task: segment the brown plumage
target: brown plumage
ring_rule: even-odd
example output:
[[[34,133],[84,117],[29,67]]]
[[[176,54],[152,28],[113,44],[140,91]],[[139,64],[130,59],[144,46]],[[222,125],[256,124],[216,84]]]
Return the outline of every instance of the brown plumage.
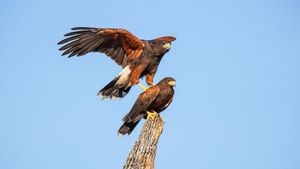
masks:
[[[104,98],[123,97],[127,94],[132,86],[139,83],[139,79],[144,76],[146,76],[146,81],[148,85],[152,85],[154,77],[161,59],[162,59],[163,55],[169,51],[171,43],[177,38],[170,36],[166,36],[151,40],[141,40],[125,29],[103,28],[76,27],[71,29],[73,32],[65,34],[66,38],[57,43],[60,45],[64,45],[58,50],[64,51],[62,55],[68,55],[68,57],[85,55],[90,52],[99,52],[104,53],[115,61],[119,65],[123,68],[122,72],[97,93]]]
[[[147,115],[147,111],[151,112],[155,112],[159,113],[165,110],[171,103],[173,99],[174,95],[174,91],[173,87],[175,86],[175,79],[171,78],[172,77],[167,77],[162,80],[156,85],[154,85],[150,87],[138,96],[138,97],[133,106],[129,112],[123,119],[124,123],[123,124],[120,128],[117,135],[121,135],[130,134],[142,118],[145,118]]]

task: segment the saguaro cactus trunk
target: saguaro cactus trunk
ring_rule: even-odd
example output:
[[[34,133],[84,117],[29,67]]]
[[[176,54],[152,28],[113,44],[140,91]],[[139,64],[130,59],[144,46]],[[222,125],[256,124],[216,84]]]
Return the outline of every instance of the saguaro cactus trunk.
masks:
[[[154,163],[157,149],[157,145],[161,134],[162,134],[164,122],[162,118],[158,115],[153,118],[149,118],[145,123],[140,134],[138,139],[132,149],[128,157],[125,166],[122,168],[127,169],[154,169]]]

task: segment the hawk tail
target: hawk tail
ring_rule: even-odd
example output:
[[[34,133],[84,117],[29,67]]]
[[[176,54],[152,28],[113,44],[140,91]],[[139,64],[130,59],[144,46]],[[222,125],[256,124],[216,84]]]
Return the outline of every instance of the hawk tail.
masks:
[[[130,135],[131,133],[137,125],[138,124],[140,120],[136,121],[138,122],[131,122],[127,123],[129,122],[124,122],[124,124],[119,128],[118,132],[118,136],[120,136],[120,137],[126,134]]]
[[[117,98],[122,98],[130,91],[131,87],[132,86],[126,87],[121,87],[124,86],[117,83],[120,78],[120,76],[118,76],[115,78],[99,91],[97,95],[104,99],[105,98],[112,98],[110,99]]]
[[[97,95],[100,96],[101,96],[101,98],[121,98],[123,97],[130,91],[131,87],[132,86],[128,85],[128,80],[131,73],[131,70],[129,66],[126,66],[117,77],[116,77],[102,89],[99,91]]]

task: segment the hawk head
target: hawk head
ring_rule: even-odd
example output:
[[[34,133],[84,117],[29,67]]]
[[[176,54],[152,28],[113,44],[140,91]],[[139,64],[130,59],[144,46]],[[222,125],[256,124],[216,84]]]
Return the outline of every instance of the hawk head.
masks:
[[[171,42],[175,41],[176,39],[175,37],[171,36],[163,36],[165,37],[161,37],[150,41],[150,43],[152,47],[153,51],[154,49],[156,53],[160,55],[164,54],[170,50],[171,46]]]

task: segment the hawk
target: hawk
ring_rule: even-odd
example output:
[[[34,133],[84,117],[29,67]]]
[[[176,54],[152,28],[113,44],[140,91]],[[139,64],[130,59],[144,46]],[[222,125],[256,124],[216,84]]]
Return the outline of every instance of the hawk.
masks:
[[[139,79],[146,76],[146,83],[149,85],[153,85],[153,80],[158,68],[158,66],[163,56],[170,50],[171,44],[176,38],[172,36],[165,36],[150,40],[144,40],[140,39],[125,29],[113,28],[102,28],[80,27],[71,28],[72,32],[63,35],[67,37],[59,42],[58,45],[64,45],[58,50],[63,51],[62,55],[68,55],[68,57],[77,56],[82,56],[90,52],[97,52],[104,53],[122,67],[122,71],[111,81],[99,91],[97,95],[101,96],[103,98],[122,98],[129,92],[131,87],[139,83]]]
[[[171,103],[173,99],[174,95],[174,91],[173,87],[174,87],[176,83],[175,79],[174,79],[170,77],[167,77],[163,79],[156,85],[154,85],[145,90],[144,92],[139,95],[133,106],[129,112],[123,119],[123,124],[118,131],[118,135],[121,136],[127,134],[129,135],[133,130],[142,118],[146,118],[149,113],[159,113],[165,110]]]

